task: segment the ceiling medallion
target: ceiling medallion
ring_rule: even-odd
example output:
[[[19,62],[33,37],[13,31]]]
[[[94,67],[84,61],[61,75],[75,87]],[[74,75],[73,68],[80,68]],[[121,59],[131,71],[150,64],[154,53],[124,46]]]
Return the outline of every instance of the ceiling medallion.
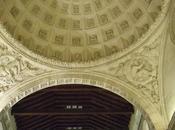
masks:
[[[161,15],[169,0],[117,0],[88,0],[84,1],[80,0],[23,0],[6,0],[7,1],[0,0],[1,7],[0,8],[0,17],[2,25],[5,30],[1,29],[1,32],[9,44],[26,56],[45,64],[57,67],[59,66],[66,67],[87,67],[92,66],[106,62],[121,56],[142,42],[144,38],[148,37],[151,31],[152,31],[157,27],[157,23],[160,19]]]

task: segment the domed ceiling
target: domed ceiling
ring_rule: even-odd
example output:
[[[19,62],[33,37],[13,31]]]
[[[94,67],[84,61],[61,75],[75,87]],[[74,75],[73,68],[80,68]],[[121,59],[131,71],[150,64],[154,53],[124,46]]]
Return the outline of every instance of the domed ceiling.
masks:
[[[138,43],[139,39],[145,35],[160,13],[164,0],[0,0],[0,20],[3,26],[12,37],[18,41],[17,43],[28,49],[38,57],[50,60],[55,62],[78,63],[82,64],[85,63],[90,63],[122,52],[134,44]]]

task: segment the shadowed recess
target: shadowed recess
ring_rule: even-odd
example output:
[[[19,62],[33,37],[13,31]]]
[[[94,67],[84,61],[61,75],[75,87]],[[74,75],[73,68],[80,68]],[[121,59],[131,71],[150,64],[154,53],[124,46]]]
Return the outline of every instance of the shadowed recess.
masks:
[[[30,95],[22,100],[12,107],[12,114],[15,118],[17,127],[17,130],[129,130],[129,124],[131,116],[134,111],[133,106],[127,101],[121,97],[113,93],[103,89],[91,86],[85,85],[73,85],[61,85],[41,90],[35,93]]]

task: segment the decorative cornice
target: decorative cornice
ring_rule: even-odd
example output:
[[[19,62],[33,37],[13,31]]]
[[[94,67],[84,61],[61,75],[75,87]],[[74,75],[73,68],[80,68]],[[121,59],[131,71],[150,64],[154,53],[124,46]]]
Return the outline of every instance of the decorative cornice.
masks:
[[[154,34],[156,30],[158,30],[164,20],[164,19],[167,14],[167,12],[169,5],[170,0],[164,0],[163,3],[163,5],[161,9],[162,10],[159,16],[155,21],[146,34],[142,35],[143,36],[139,39],[138,39],[137,43],[130,46],[129,48],[125,49],[120,52],[116,54],[110,55],[112,56],[107,56],[96,61],[92,61],[85,63],[79,63],[77,62],[73,63],[61,62],[49,59],[38,55],[29,50],[22,45],[21,45],[11,36],[7,32],[1,25],[0,28],[0,33],[1,37],[5,40],[7,44],[14,48],[18,52],[33,61],[37,61],[39,63],[55,68],[73,68],[82,68],[98,66],[103,64],[120,58],[127,55],[132,52],[138,49],[139,47],[144,45],[146,40],[153,36],[151,35]]]

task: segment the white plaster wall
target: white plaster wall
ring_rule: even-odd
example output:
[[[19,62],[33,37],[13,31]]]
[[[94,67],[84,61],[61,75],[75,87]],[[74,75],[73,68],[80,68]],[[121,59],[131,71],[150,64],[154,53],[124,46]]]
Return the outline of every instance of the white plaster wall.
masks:
[[[173,114],[175,110],[175,44],[172,43],[170,39],[168,39],[168,41],[165,47],[165,52],[163,68],[164,68],[163,71],[163,78],[164,84],[163,82],[164,88],[165,104],[168,120],[169,121],[170,121]]]

